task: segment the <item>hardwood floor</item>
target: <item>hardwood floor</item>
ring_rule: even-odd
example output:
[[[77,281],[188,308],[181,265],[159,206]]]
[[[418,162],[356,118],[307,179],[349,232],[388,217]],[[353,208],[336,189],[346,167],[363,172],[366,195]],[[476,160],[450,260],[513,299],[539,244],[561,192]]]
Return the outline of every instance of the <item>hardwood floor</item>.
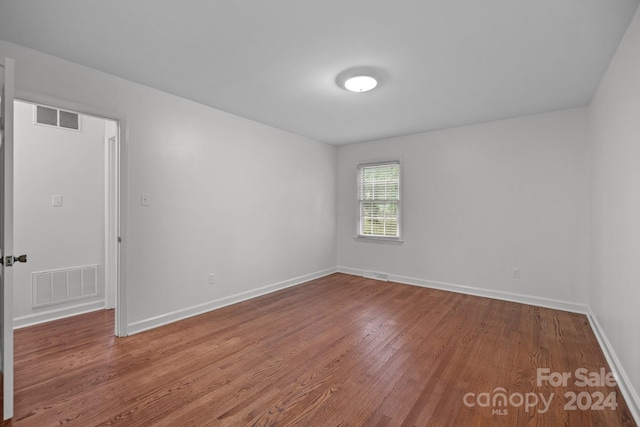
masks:
[[[335,426],[635,426],[617,387],[576,385],[575,369],[583,368],[593,373],[610,371],[585,316],[538,307],[366,279],[339,273],[312,282],[126,338],[113,337],[113,311],[102,311],[15,331],[16,409],[10,426],[44,426],[65,424],[71,426],[206,426],[322,425]],[[583,393],[577,403],[583,407],[599,397],[616,392],[616,410],[566,409],[565,393]],[[567,386],[537,385],[537,367],[572,374]],[[507,400],[492,403],[503,387]],[[533,405],[533,395],[551,403]],[[532,403],[527,409],[519,397]]]

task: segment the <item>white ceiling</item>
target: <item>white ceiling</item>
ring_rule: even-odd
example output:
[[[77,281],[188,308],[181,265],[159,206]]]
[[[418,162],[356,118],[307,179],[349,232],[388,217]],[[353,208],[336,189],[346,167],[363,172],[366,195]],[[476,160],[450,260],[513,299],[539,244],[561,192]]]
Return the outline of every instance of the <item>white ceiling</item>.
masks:
[[[364,141],[579,106],[588,104],[638,5],[638,0],[295,0],[121,0],[99,1],[73,0],[0,0],[0,38],[66,59],[273,126],[333,144]],[[334,80],[341,71],[356,66],[371,66],[385,69],[387,77],[375,91],[354,95],[338,87]]]

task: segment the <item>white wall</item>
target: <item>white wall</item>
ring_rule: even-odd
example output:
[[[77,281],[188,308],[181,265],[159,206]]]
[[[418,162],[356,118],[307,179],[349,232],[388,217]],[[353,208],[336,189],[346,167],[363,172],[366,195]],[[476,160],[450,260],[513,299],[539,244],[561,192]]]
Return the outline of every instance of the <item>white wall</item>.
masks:
[[[14,194],[14,245],[16,252],[28,253],[28,263],[18,264],[14,270],[14,313],[17,318],[26,317],[25,322],[29,324],[30,319],[41,321],[48,318],[46,313],[78,305],[79,301],[32,309],[31,273],[89,265],[99,264],[99,297],[82,300],[82,304],[103,300],[104,228],[104,145],[105,127],[104,120],[85,116],[81,116],[81,132],[34,124],[34,105],[16,101],[15,105]],[[52,207],[53,194],[63,195],[63,207]]]
[[[640,387],[640,157],[640,10],[635,16],[595,95],[589,110],[590,128],[591,202],[591,258],[590,305],[634,389],[637,416],[640,416],[639,397]]]
[[[370,270],[388,273],[404,281],[439,286],[434,282],[480,288],[480,293],[499,297],[501,292],[582,304],[587,302],[588,176],[585,108],[551,113],[340,147],[338,153],[338,266],[344,270]],[[354,241],[355,225],[355,172],[357,164],[373,160],[392,159],[403,156],[404,244],[396,245]],[[521,268],[521,279],[512,279],[513,267]]]
[[[305,138],[226,113],[97,71],[0,40],[0,55],[15,58],[18,95],[27,91],[117,113],[126,117],[125,141],[128,151],[128,233],[125,237],[128,253],[126,264],[129,330],[139,330],[227,302],[330,272],[335,267],[335,147]],[[150,207],[140,207],[140,193],[150,194]],[[208,285],[209,272],[216,273],[216,286]]]

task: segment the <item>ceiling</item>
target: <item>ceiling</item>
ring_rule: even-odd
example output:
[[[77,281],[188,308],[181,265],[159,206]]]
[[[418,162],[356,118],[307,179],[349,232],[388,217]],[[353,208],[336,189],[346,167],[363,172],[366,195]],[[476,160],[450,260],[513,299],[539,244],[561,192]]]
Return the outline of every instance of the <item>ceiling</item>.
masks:
[[[588,105],[638,5],[638,0],[306,0],[121,0],[99,1],[73,0],[0,0],[0,38],[143,84],[235,114],[328,143],[341,144],[378,139],[493,120]],[[352,93],[337,87],[336,76],[347,68],[369,65],[384,70],[385,76],[378,88],[368,93]]]

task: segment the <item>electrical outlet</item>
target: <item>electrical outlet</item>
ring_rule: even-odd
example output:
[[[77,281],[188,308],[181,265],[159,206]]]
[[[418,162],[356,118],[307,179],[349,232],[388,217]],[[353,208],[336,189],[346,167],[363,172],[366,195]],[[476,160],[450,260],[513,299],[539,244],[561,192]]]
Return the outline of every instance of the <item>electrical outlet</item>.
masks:
[[[209,276],[209,284],[211,285],[215,285],[215,275],[214,273],[210,273]]]
[[[520,268],[517,268],[517,267],[513,269],[513,278],[519,279],[520,277]]]

